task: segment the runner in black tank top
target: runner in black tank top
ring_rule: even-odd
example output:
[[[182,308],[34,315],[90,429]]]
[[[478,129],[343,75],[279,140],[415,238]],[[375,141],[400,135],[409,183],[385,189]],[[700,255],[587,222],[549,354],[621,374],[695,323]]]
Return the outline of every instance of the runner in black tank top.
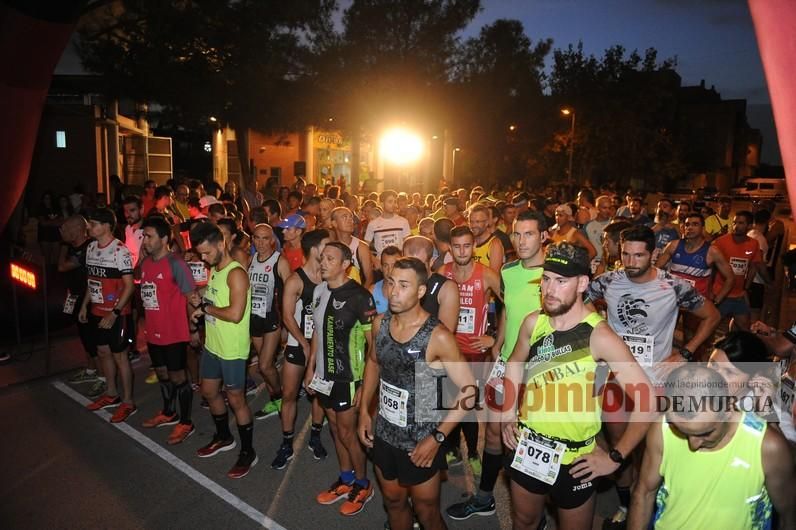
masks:
[[[398,259],[388,279],[389,311],[375,320],[376,347],[368,355],[359,407],[358,436],[363,445],[373,448],[373,461],[378,470],[379,484],[387,506],[390,528],[409,528],[412,524],[412,505],[423,528],[445,528],[440,511],[440,470],[445,467],[445,458],[440,446],[453,428],[465,416],[466,410],[451,406],[442,413],[437,410],[437,381],[443,377],[461,389],[475,383],[471,372],[461,356],[452,333],[421,307],[420,301],[426,285],[427,266],[417,258]],[[378,394],[378,411],[374,434],[369,405]],[[465,395],[460,390],[452,403],[461,403]],[[413,499],[413,505],[394,501],[408,497]]]
[[[403,251],[404,256],[418,259],[426,265],[427,277],[426,284],[426,293],[420,303],[423,309],[440,320],[451,332],[457,328],[459,313],[459,290],[455,282],[437,273],[431,273],[429,266],[433,253],[434,245],[431,240],[423,236],[410,236],[404,240]]]

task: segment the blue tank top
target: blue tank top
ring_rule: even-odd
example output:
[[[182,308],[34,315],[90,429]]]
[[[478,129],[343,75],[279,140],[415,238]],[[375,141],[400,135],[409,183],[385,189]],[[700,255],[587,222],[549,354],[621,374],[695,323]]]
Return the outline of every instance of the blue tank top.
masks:
[[[701,295],[707,296],[712,270],[711,266],[707,263],[707,256],[710,244],[706,242],[697,250],[692,253],[687,252],[685,248],[685,240],[683,239],[678,244],[670,262],[669,271],[674,275],[684,279],[693,286]]]
[[[389,304],[387,299],[384,295],[382,289],[384,280],[379,280],[374,286],[372,294],[375,304],[376,310],[378,314],[382,314],[386,312],[389,308]]]

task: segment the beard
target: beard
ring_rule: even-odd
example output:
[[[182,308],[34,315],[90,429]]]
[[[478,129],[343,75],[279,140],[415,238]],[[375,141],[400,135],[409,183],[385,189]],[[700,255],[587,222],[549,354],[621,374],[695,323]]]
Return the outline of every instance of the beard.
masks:
[[[625,267],[626,275],[630,278],[634,278],[643,276],[650,268],[649,264],[645,267],[634,268],[630,268]]]
[[[568,300],[556,300],[558,303],[558,305],[552,305],[548,303],[549,301],[547,297],[544,298],[542,303],[544,311],[548,316],[553,317],[559,316],[565,314],[573,307],[576,300],[577,295]]]

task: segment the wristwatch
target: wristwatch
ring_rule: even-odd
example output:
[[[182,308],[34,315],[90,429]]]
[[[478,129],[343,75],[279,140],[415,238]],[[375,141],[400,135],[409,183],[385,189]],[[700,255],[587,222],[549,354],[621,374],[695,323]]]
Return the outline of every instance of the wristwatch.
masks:
[[[688,361],[692,361],[694,354],[688,349],[684,347],[680,348],[680,353],[684,359],[685,358]]]
[[[625,459],[621,452],[614,448],[612,448],[608,453],[611,460],[617,463],[621,466],[625,463]]]
[[[436,442],[441,444],[445,442],[446,438],[446,435],[442,432],[438,430],[434,430],[433,436]]]
[[[117,308],[113,308],[115,309],[112,309],[112,313],[117,317],[121,315],[121,310]]]

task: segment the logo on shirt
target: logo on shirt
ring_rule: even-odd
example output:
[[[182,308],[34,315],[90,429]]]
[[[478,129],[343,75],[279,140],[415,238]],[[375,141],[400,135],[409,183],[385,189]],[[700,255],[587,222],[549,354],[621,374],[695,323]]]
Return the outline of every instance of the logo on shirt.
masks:
[[[617,307],[617,316],[622,325],[629,329],[638,330],[639,326],[645,326],[645,322],[648,317],[647,309],[650,307],[643,298],[634,298],[632,294],[628,293],[623,295],[619,300]]]
[[[334,299],[332,299],[332,303],[333,307],[335,310],[339,310],[343,308],[347,301],[338,301]]]
[[[158,276],[157,274],[156,279],[161,279],[162,281],[163,277],[162,273],[158,273]]]

